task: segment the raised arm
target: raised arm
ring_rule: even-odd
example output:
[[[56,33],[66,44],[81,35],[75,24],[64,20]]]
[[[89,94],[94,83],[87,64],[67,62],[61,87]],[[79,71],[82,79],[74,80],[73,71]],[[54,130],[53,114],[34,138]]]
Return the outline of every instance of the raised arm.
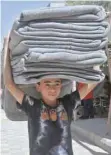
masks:
[[[99,84],[97,83],[91,83],[89,84],[84,84],[84,86],[79,90],[80,98],[81,100],[85,98],[83,97],[85,97]],[[95,70],[99,70],[100,72],[100,66],[95,66],[93,67]]]
[[[22,104],[22,101],[24,96],[24,92],[20,89],[18,87],[14,82],[13,80],[11,67],[10,58],[10,51],[8,46],[9,44],[9,36],[5,38],[4,41],[5,42],[4,45],[4,69],[3,73],[4,79],[4,83],[6,87],[13,96],[18,102],[18,103]]]
[[[93,83],[95,84],[84,84],[84,85],[79,91],[81,101],[82,100],[94,89],[97,85],[97,83]]]

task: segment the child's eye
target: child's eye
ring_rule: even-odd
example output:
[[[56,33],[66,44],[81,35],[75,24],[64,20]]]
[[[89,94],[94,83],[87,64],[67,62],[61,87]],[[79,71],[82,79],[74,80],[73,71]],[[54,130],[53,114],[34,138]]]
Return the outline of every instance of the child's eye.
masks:
[[[45,85],[49,87],[51,85],[47,84]]]
[[[57,83],[56,86],[59,86],[60,84],[61,83]]]
[[[59,86],[59,84],[56,84],[56,86]]]

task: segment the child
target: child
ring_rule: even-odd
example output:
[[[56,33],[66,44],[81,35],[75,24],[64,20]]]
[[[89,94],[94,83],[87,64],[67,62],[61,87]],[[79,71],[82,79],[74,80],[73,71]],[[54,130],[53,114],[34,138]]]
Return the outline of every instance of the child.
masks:
[[[25,111],[28,116],[28,123],[29,139],[30,155],[73,155],[72,149],[71,136],[70,126],[71,120],[72,111],[77,103],[85,97],[97,84],[85,84],[83,88],[78,91],[73,92],[59,99],[59,95],[61,91],[62,85],[62,80],[60,79],[45,79],[36,84],[36,90],[40,92],[42,97],[40,101],[26,94],[19,88],[17,86],[14,82],[12,76],[10,61],[10,52],[8,48],[8,38],[9,37],[5,38],[5,46],[4,67],[4,79],[5,85],[12,95],[14,96],[18,103],[21,109]]]

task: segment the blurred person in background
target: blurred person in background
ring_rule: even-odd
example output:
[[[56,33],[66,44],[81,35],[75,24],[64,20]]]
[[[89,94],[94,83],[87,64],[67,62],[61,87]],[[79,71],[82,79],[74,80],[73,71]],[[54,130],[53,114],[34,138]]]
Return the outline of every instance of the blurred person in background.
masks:
[[[83,114],[84,112],[83,116],[79,117],[82,119],[94,118],[94,113],[93,100],[93,91],[90,91],[87,95],[87,97],[86,95],[82,101],[81,102],[82,107],[83,105],[83,112],[84,110]],[[79,90],[86,84],[84,83],[78,83],[77,85],[77,89]]]

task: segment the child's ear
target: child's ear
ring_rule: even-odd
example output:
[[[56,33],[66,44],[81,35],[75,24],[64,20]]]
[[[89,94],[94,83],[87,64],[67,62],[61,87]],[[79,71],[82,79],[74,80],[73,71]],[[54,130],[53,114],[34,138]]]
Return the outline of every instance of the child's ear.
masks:
[[[40,84],[36,84],[36,89],[39,93],[40,91]]]

